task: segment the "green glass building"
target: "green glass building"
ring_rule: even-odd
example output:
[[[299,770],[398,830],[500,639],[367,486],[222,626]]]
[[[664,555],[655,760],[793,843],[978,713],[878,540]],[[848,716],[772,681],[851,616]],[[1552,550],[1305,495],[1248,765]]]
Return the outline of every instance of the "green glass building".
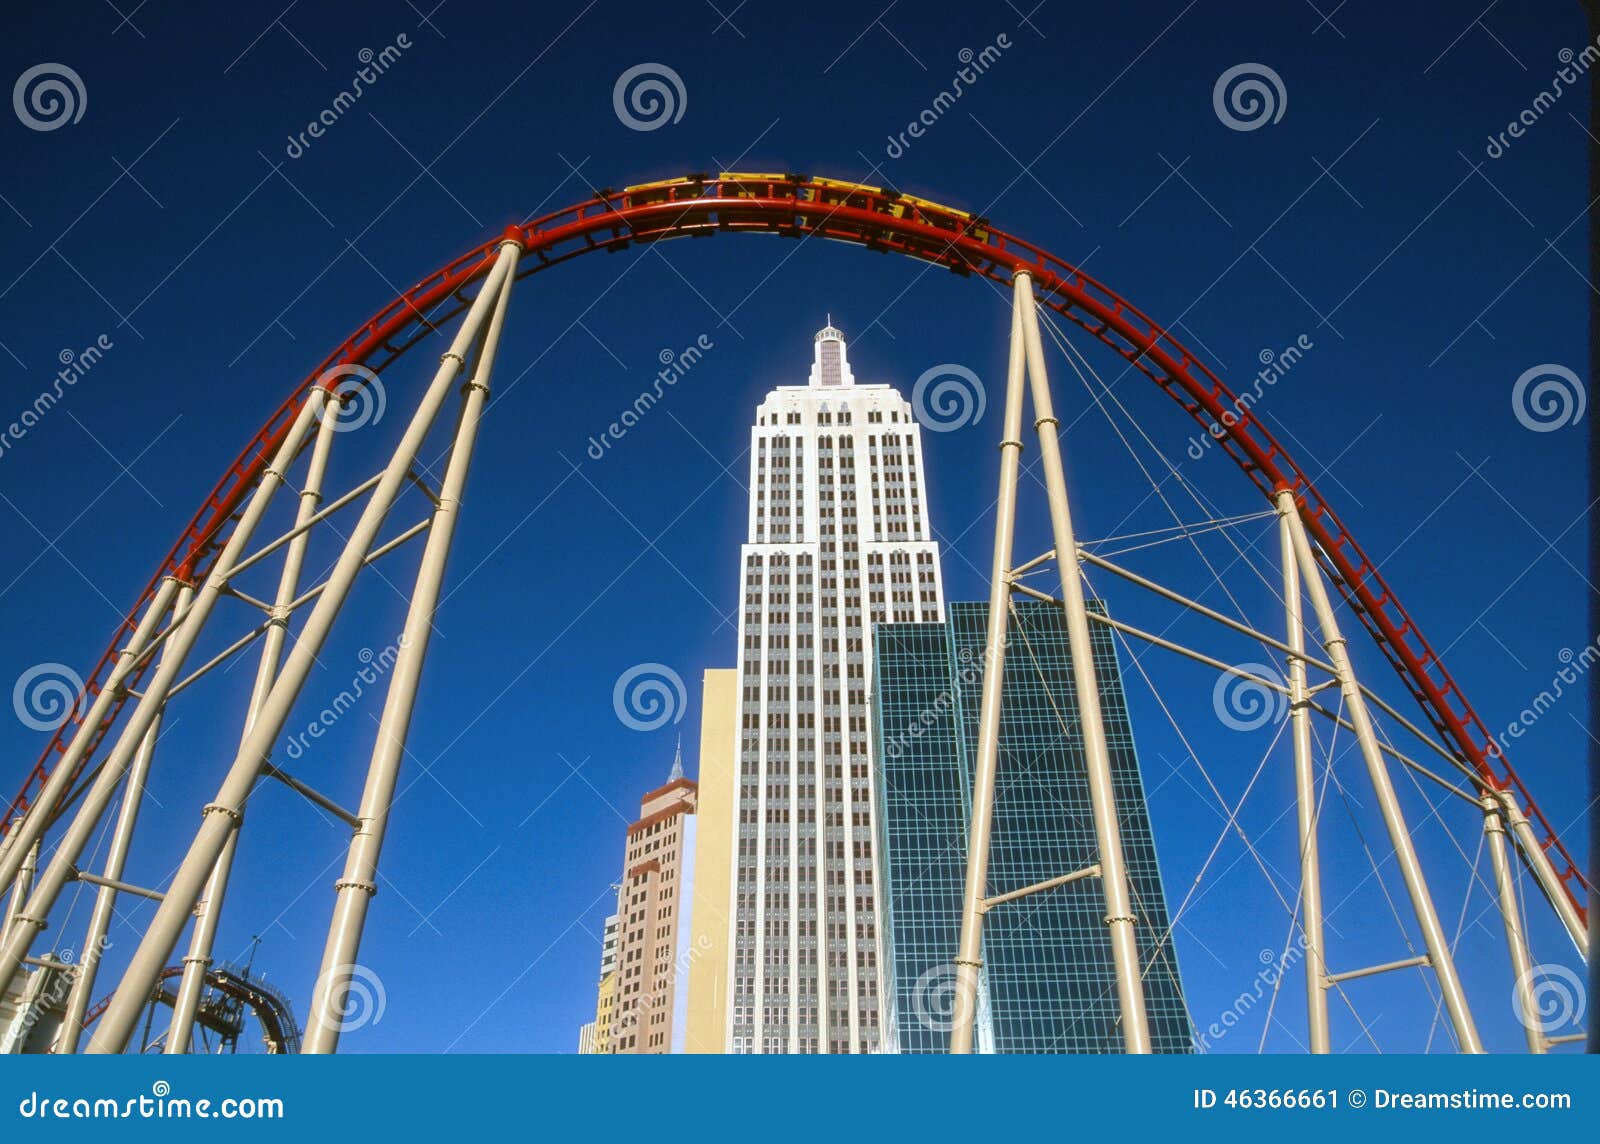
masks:
[[[879,841],[887,970],[887,1051],[934,1053],[948,1050],[980,702],[987,604],[953,603],[943,623],[878,624],[874,631],[874,695]],[[1065,625],[1058,605],[1018,599],[1008,635],[989,883],[990,894],[1019,888],[1089,866],[1097,857]],[[1122,1045],[1102,888],[1093,877],[996,907],[985,920],[978,1050],[1001,1053],[1120,1052]],[[1108,629],[1092,627],[1103,714],[1135,908],[1152,1042],[1156,1052],[1191,1052],[1192,1040],[1116,652]]]

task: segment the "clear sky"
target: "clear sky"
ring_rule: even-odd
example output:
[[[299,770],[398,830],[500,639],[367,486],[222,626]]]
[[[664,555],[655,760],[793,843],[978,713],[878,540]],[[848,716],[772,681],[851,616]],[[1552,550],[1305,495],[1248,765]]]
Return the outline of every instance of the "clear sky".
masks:
[[[7,84],[41,62],[68,65],[82,80],[82,118],[47,131],[0,121],[0,424],[50,386],[61,355],[105,339],[111,349],[40,424],[0,452],[0,684],[52,660],[86,671],[178,531],[257,425],[326,352],[403,287],[512,222],[620,186],[700,169],[799,170],[893,186],[971,210],[1087,269],[1164,323],[1239,389],[1249,388],[1263,351],[1310,345],[1257,407],[1383,568],[1492,729],[1508,725],[1585,645],[1583,428],[1533,432],[1514,415],[1512,388],[1534,366],[1583,367],[1585,111],[1581,93],[1563,95],[1506,147],[1487,147],[1585,43],[1579,5],[1466,7],[1380,2],[1237,3],[882,5],[837,9],[702,2],[541,7],[467,3],[166,5],[110,0],[19,11],[0,50]],[[930,367],[960,363],[986,383],[989,410],[975,425],[925,436],[932,505],[951,600],[985,595],[1008,310],[985,284],[823,242],[723,238],[590,258],[520,284],[474,469],[363,955],[387,997],[383,1019],[345,1038],[347,1051],[570,1051],[592,1008],[600,929],[638,795],[664,778],[680,731],[694,767],[702,670],[733,664],[748,425],[768,388],[801,382],[826,313],[846,332],[857,378],[909,386]],[[1210,674],[1143,657],[1188,745],[1129,663],[1128,686],[1172,908],[1204,871],[1175,938],[1195,1019],[1203,1028],[1257,987],[1261,951],[1281,949],[1290,924],[1272,888],[1218,806],[1238,801],[1277,727],[1234,732],[1215,717]],[[319,959],[344,835],[279,789],[252,804],[218,953],[255,961],[304,1006]],[[1385,852],[1360,764],[1341,733],[1325,845],[1336,970],[1410,956],[1390,906],[1407,916],[1392,860],[1371,874],[1362,839]],[[1442,807],[1445,830],[1409,779],[1398,777],[1490,1047],[1520,1048],[1502,939],[1481,882],[1467,892],[1480,832],[1470,807]],[[249,666],[175,704],[153,785],[132,881],[162,881],[231,757]],[[1079,526],[1086,539],[1158,528],[1173,520],[1059,353],[1051,355]],[[1137,446],[1187,521],[1259,511],[1265,503],[1223,457],[1187,458],[1195,423],[1101,346],[1078,340],[1145,434]],[[360,589],[290,725],[311,720],[397,632],[413,557],[399,556]],[[1585,712],[1575,694],[1540,718],[1511,755],[1573,846],[1583,839]],[[1448,1043],[1415,971],[1351,986],[1356,1011],[1386,1051]],[[355,805],[380,698],[370,695],[292,769],[345,803]],[[1286,876],[1295,865],[1290,772],[1282,743],[1239,816],[1264,864]],[[436,351],[430,344],[385,378],[389,413],[340,445],[335,481],[359,481],[390,445]],[[617,77],[640,63],[663,63],[682,79],[682,117],[648,132],[628,128],[612,106]],[[640,663],[666,664],[686,684],[681,720],[639,732],[613,712],[617,679]],[[598,461],[585,450],[675,352],[704,337],[713,348],[655,411]],[[1265,65],[1282,81],[1277,121],[1234,131],[1213,106],[1217,79],[1238,64]],[[1187,543],[1126,558],[1217,607],[1233,606]],[[916,140],[889,145],[952,81],[963,58],[1003,36],[1010,47]],[[404,35],[409,46],[319,138],[291,145],[375,53]],[[9,782],[20,784],[44,737],[8,716],[0,725]],[[1280,623],[1269,589],[1240,563],[1223,580],[1253,620]],[[1289,1051],[1304,1034],[1298,978],[1280,996],[1266,1046]],[[125,901],[107,961],[110,986],[151,907]],[[1171,611],[1097,580],[1115,613],[1165,628]],[[1229,533],[1270,576],[1277,544],[1266,520]],[[1533,901],[1535,960],[1571,962],[1570,948]],[[1262,654],[1185,621],[1172,631],[1247,662]],[[1409,703],[1375,649],[1354,649],[1365,678]],[[1254,1050],[1265,1023],[1260,1005],[1215,1050]],[[1335,1046],[1370,1049],[1356,1018],[1335,1000]],[[1201,545],[1218,569],[1236,556],[1227,536]],[[1046,546],[1032,522],[1018,551]]]

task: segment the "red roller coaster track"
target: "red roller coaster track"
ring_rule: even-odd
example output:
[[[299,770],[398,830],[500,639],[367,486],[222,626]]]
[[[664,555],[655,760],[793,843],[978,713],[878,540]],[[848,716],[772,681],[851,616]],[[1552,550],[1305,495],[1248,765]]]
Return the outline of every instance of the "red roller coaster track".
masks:
[[[211,491],[154,575],[86,683],[87,695],[98,695],[122,645],[163,578],[203,579],[221,546],[227,528],[309,392],[338,366],[358,364],[379,372],[471,302],[467,292],[491,268],[497,247],[508,236],[526,247],[518,277],[534,274],[591,251],[624,249],[631,243],[731,232],[757,232],[799,239],[822,237],[903,255],[1007,284],[1019,269],[1031,273],[1040,302],[1094,335],[1154,382],[1208,430],[1263,494],[1292,489],[1327,572],[1412,693],[1437,732],[1491,786],[1514,796],[1534,826],[1570,903],[1585,918],[1584,879],[1571,855],[1453,678],[1381,574],[1301,468],[1215,373],[1152,319],[1076,267],[969,214],[894,192],[805,175],[690,176],[609,192],[509,229],[461,255],[401,294],[348,337],[285,399]],[[89,705],[80,701],[74,717],[56,731],[0,825],[7,832],[42,787]],[[126,698],[117,695],[78,767],[86,766]]]

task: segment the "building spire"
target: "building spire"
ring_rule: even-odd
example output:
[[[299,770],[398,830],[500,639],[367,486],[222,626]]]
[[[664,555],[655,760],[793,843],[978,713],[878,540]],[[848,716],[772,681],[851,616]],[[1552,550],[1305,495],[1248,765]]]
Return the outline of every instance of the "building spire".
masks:
[[[674,760],[668,781],[669,783],[684,779],[681,746],[681,732],[678,737]]]
[[[834,388],[851,386],[855,383],[846,355],[844,334],[832,324],[831,311],[827,316],[827,325],[816,334],[814,340],[814,358],[809,381],[812,387]]]

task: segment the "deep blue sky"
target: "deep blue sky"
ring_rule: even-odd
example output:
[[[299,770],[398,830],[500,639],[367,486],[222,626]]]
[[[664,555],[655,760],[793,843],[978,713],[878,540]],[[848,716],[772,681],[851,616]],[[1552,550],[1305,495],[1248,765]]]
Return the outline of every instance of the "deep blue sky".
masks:
[[[1512,384],[1544,362],[1582,370],[1585,302],[1583,97],[1568,94],[1498,160],[1484,145],[1550,84],[1560,49],[1584,46],[1579,5],[1477,9],[1385,3],[1223,3],[1116,6],[894,4],[837,11],[703,3],[530,7],[453,2],[195,6],[105,0],[15,15],[0,53],[6,83],[42,61],[70,65],[88,91],[81,121],[44,133],[0,120],[0,423],[49,386],[59,353],[108,337],[114,347],[44,422],[0,456],[0,682],[46,660],[87,668],[181,526],[254,428],[326,351],[402,287],[509,223],[613,187],[698,169],[803,170],[892,185],[976,211],[1088,269],[1169,326],[1243,389],[1261,352],[1308,338],[1306,358],[1257,407],[1376,557],[1491,727],[1504,727],[1585,643],[1583,429],[1532,433],[1512,415]],[[903,386],[939,363],[962,363],[990,383],[991,412],[976,426],[927,438],[929,478],[950,599],[984,595],[1007,310],[984,285],[829,244],[727,238],[578,261],[520,286],[464,515],[363,958],[381,976],[389,1004],[381,1022],[345,1038],[348,1050],[570,1050],[591,1009],[600,925],[638,795],[664,777],[680,729],[693,766],[701,671],[732,664],[746,441],[754,406],[771,385],[800,382],[826,312],[846,332],[857,377]],[[321,949],[343,835],[275,789],[253,803],[220,953],[242,956],[262,933],[257,963],[304,1005]],[[1224,838],[1176,941],[1195,1018],[1203,1027],[1255,986],[1262,948],[1280,948],[1289,924],[1248,852]],[[142,842],[129,877],[160,882],[230,758],[247,671],[239,668],[172,720],[146,821],[174,835]],[[1185,897],[1224,823],[1200,771],[1131,665],[1127,680],[1172,907]],[[1081,534],[1095,538],[1173,523],[1058,353],[1052,356]],[[1382,848],[1358,758],[1338,761],[1353,811],[1331,799],[1325,845],[1337,969],[1408,956],[1351,823]],[[1113,356],[1086,342],[1091,361],[1196,493],[1227,515],[1259,510],[1260,498],[1222,458],[1185,459],[1194,423]],[[1145,663],[1226,802],[1237,800],[1272,736],[1225,729],[1211,710],[1212,676],[1151,657]],[[1584,711],[1575,695],[1540,720],[1512,756],[1573,845],[1582,840]],[[399,595],[372,579],[344,619],[292,724],[311,718],[398,629]],[[1481,885],[1466,905],[1461,961],[1490,1047],[1519,1049],[1501,940]],[[1431,1005],[1415,976],[1363,981],[1350,994],[1385,1050],[1428,1045]],[[654,375],[659,354],[707,335],[715,347],[651,417],[599,463],[584,448]],[[612,713],[613,682],[639,662],[667,663],[689,687],[682,723],[641,734]],[[688,91],[682,120],[647,134],[627,129],[612,110],[614,80],[651,60],[674,68]],[[1229,131],[1213,111],[1212,86],[1229,67],[1258,61],[1281,75],[1288,99],[1279,122]],[[356,803],[378,701],[372,698],[295,769],[349,805]],[[1289,872],[1295,858],[1287,758],[1279,751],[1241,816],[1264,859]],[[1005,33],[1012,47],[924,137],[894,160],[884,144],[951,82],[960,53]],[[413,45],[329,133],[292,160],[285,143],[351,82],[361,52],[403,34]],[[372,471],[435,349],[387,375],[390,415],[340,450],[345,485]],[[1462,917],[1466,864],[1436,820],[1418,830],[1448,929]],[[1186,544],[1128,558],[1219,607],[1228,601]],[[20,782],[42,738],[8,717],[0,726],[10,782]],[[1303,1027],[1298,978],[1286,985],[1267,1047],[1291,1050]],[[1279,623],[1263,583],[1235,566],[1228,587],[1263,625]],[[1165,627],[1171,614],[1110,584],[1111,607],[1145,626]],[[148,907],[126,903],[107,966],[118,973]],[[1536,958],[1570,960],[1570,948],[1535,909]],[[1246,661],[1262,655],[1185,622],[1174,631]],[[1479,841],[1472,812],[1449,806],[1446,821],[1470,859]],[[1378,653],[1354,651],[1369,680],[1404,700]],[[1216,1049],[1255,1049],[1260,1009]],[[1277,542],[1263,521],[1243,529],[1269,569]],[[1336,1045],[1370,1048],[1336,1001]],[[1415,787],[1399,778],[1414,823],[1428,816]],[[1168,485],[1185,521],[1212,515]],[[1214,535],[1203,546],[1220,568],[1234,553]],[[403,586],[412,566],[401,556],[383,574]],[[1018,550],[1045,547],[1031,524]]]

